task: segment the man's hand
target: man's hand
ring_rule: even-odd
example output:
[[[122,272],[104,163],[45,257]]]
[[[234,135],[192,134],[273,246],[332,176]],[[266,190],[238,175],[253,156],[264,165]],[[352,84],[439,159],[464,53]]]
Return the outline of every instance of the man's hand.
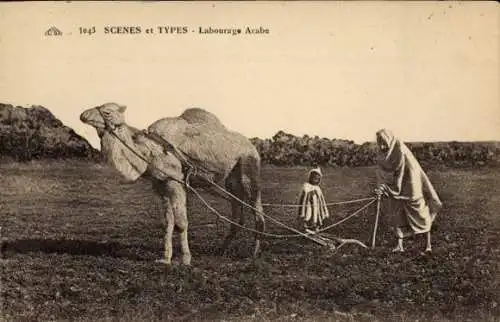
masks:
[[[382,184],[375,188],[374,191],[377,196],[378,197],[383,195],[387,196],[389,195],[388,193],[387,186],[384,184]]]

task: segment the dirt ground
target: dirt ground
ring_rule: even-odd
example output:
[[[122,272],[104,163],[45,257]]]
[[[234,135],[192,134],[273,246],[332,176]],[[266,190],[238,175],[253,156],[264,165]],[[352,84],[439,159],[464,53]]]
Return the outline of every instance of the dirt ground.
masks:
[[[253,235],[243,232],[238,235],[226,257],[217,253],[228,227],[191,195],[188,203],[191,226],[189,238],[193,257],[192,268],[179,265],[178,235],[174,241],[174,265],[168,267],[153,262],[162,256],[163,225],[160,205],[153,196],[149,183],[123,184],[118,176],[109,168],[80,162],[37,162],[25,164],[0,164],[0,222],[2,232],[0,313],[3,320],[155,321],[162,320],[268,320],[403,321],[429,320],[448,321],[499,321],[500,207],[500,170],[430,170],[429,175],[446,206],[433,227],[433,254],[421,254],[425,247],[425,237],[412,238],[406,243],[407,253],[391,254],[395,240],[387,226],[387,214],[382,214],[375,250],[366,250],[350,244],[334,252],[304,239],[266,239],[259,259],[252,261]],[[375,184],[374,168],[324,169],[323,189],[328,202],[348,200],[369,196]],[[264,167],[264,203],[294,203],[308,169]],[[376,211],[373,205],[364,212],[334,229],[331,233],[346,238],[356,238],[368,244]],[[267,207],[266,213],[290,225],[295,222],[295,209]],[[329,223],[342,219],[364,204],[332,206]],[[227,215],[229,208],[227,201],[205,194],[210,203]],[[285,233],[282,229],[267,221],[267,232]],[[249,213],[247,225],[253,228],[253,219]]]

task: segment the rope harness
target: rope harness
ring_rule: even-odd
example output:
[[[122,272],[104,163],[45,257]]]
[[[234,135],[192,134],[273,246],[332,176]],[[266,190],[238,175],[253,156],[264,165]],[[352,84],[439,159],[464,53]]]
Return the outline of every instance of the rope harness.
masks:
[[[209,171],[201,166],[196,167],[189,161],[187,157],[172,144],[162,137],[156,134],[144,130],[142,133],[147,137],[158,143],[172,152],[181,162],[186,172],[184,181],[174,178],[161,169],[156,169],[164,174],[167,178],[183,185],[190,191],[210,210],[219,218],[233,225],[242,229],[264,237],[278,239],[282,239],[303,237],[323,246],[327,246],[337,250],[347,243],[355,243],[365,248],[369,248],[365,244],[355,239],[345,239],[329,236],[326,238],[320,234],[331,229],[354,217],[377,201],[377,210],[374,230],[372,236],[372,248],[374,248],[380,208],[380,197],[372,197],[332,203],[328,203],[327,206],[351,204],[370,201],[356,211],[337,222],[320,229],[315,232],[307,230],[305,233],[298,230],[283,223],[268,215],[263,211],[256,208],[225,189],[209,178],[199,173],[198,168],[208,172]],[[230,198],[235,200],[242,205],[260,214],[265,218],[289,231],[295,234],[277,234],[261,231],[247,227],[224,216],[206,201],[197,190],[190,185],[189,179],[193,174],[204,179],[223,194]],[[105,130],[113,136],[135,155],[150,166],[152,163],[143,156],[116,134],[114,130],[116,126],[110,124],[99,106],[97,109],[104,121]],[[262,206],[271,207],[282,207],[295,208],[301,206],[294,204],[281,204],[263,203]],[[341,243],[337,248],[331,244],[331,239]]]

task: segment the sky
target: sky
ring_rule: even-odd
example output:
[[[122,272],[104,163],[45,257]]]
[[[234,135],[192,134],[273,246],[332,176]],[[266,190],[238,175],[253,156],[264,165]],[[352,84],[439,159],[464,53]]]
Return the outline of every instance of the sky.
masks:
[[[125,116],[129,125],[144,128],[160,118],[179,115],[188,107],[202,107],[216,114],[226,126],[249,137],[272,137],[279,129],[297,135],[318,135],[322,137],[348,139],[358,142],[373,141],[375,133],[379,128],[388,128],[405,141],[500,140],[500,51],[500,11],[497,2],[368,2],[227,2],[163,3],[154,2],[103,2],[36,2],[0,3],[0,102],[21,106],[42,105],[51,110],[54,115],[98,148],[99,142],[94,129],[80,122],[79,115],[83,110],[111,101],[128,106]],[[199,34],[198,28],[243,28],[247,27],[269,29],[269,34],[241,34],[237,35]],[[141,34],[105,34],[105,26],[140,26]],[[159,34],[158,26],[185,26],[189,31],[184,34]],[[63,36],[45,36],[44,32],[53,25],[63,32]],[[96,27],[94,35],[80,34],[80,28]],[[146,29],[152,27],[154,32],[147,35]]]

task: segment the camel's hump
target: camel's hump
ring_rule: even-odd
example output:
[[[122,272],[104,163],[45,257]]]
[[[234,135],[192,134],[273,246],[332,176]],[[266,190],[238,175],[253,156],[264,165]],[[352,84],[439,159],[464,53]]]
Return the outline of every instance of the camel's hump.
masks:
[[[211,127],[220,127],[225,129],[225,127],[216,115],[201,108],[188,108],[179,116],[186,121],[191,124],[195,123],[198,124],[203,124],[207,125]]]

